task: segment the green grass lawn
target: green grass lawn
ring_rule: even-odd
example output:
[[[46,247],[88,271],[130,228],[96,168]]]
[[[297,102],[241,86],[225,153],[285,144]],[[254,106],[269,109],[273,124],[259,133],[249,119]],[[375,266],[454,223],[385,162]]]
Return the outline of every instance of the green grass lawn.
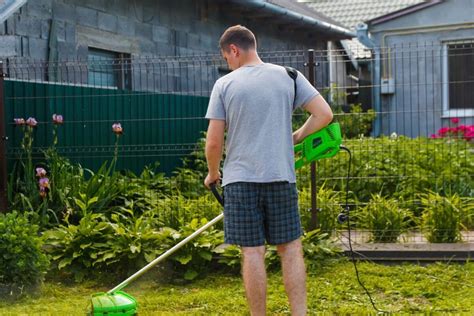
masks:
[[[474,263],[459,265],[435,264],[427,266],[407,265],[385,266],[368,263],[359,263],[362,280],[372,294],[378,308],[389,312],[411,314],[415,313],[460,314],[472,315],[474,311]],[[149,279],[141,280],[127,288],[127,292],[133,295],[139,301],[139,315],[247,315],[248,313],[241,281],[239,276],[220,272],[191,283],[180,285],[154,281]],[[308,301],[310,314],[324,313],[357,314],[374,313],[369,301],[356,279],[352,264],[344,260],[327,262],[323,268],[308,272]],[[0,315],[85,315],[89,294],[109,289],[89,281],[79,285],[67,285],[47,280],[43,287],[41,294],[36,297],[24,298],[15,302],[0,302]],[[289,314],[289,308],[279,272],[269,273],[268,304],[269,315],[282,315]]]

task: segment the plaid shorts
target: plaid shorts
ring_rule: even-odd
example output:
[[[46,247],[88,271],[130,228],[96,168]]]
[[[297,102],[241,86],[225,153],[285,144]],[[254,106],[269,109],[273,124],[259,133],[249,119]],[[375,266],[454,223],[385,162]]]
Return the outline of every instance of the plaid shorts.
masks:
[[[266,240],[268,244],[275,245],[283,244],[297,239],[303,234],[298,208],[298,197],[295,183],[282,182],[262,183],[239,182],[229,184],[224,187],[224,222],[225,242],[229,244],[234,244],[247,247],[263,246]]]

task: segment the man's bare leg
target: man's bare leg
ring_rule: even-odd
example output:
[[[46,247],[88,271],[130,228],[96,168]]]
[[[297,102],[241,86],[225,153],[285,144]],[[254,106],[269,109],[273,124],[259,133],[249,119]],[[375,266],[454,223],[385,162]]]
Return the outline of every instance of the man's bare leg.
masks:
[[[285,288],[290,304],[292,316],[299,316],[306,315],[307,311],[307,307],[306,278],[306,274],[301,241],[302,240],[298,239],[291,242],[277,246],[277,250],[281,258],[283,277]]]
[[[252,316],[266,315],[266,290],[267,284],[265,264],[264,257],[265,259],[265,246],[261,246],[257,247],[242,247],[243,260],[242,273],[247,299]]]

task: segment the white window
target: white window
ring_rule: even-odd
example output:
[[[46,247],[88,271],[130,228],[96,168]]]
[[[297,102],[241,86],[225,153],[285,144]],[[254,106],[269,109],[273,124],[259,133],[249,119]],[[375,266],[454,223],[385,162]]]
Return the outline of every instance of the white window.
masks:
[[[474,116],[474,41],[458,41],[456,42],[445,42],[443,48],[443,117],[461,117]]]

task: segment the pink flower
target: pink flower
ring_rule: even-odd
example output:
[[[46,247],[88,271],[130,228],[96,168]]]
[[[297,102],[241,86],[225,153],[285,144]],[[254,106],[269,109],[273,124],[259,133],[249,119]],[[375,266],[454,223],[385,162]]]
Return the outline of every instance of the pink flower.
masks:
[[[430,138],[435,139],[443,138],[441,136],[434,134],[433,133],[430,137]]]
[[[458,130],[463,132],[468,131],[469,127],[468,127],[464,125],[459,125],[458,128]]]
[[[451,118],[451,123],[456,124],[458,124],[460,120],[459,118]]]
[[[19,126],[24,125],[25,125],[25,120],[22,118],[14,118],[14,120],[15,124]]]
[[[59,114],[53,114],[52,117],[53,123],[59,125],[63,124],[63,116]]]
[[[37,122],[35,118],[31,117],[30,117],[26,120],[26,124],[31,127],[36,127],[38,123]]]
[[[473,138],[474,140],[474,131],[470,131],[464,134],[464,139],[468,141],[472,140]]]
[[[442,127],[444,128],[440,128],[438,131],[438,135],[442,136],[449,132],[450,128],[448,127]]]
[[[40,177],[39,183],[40,189],[42,188],[49,189],[49,179],[46,177],[42,177],[41,179]]]
[[[114,123],[112,126],[112,130],[116,135],[120,135],[124,132],[123,131],[122,127],[120,123]]]
[[[40,178],[45,177],[47,173],[45,169],[40,167],[36,168],[36,176]]]

